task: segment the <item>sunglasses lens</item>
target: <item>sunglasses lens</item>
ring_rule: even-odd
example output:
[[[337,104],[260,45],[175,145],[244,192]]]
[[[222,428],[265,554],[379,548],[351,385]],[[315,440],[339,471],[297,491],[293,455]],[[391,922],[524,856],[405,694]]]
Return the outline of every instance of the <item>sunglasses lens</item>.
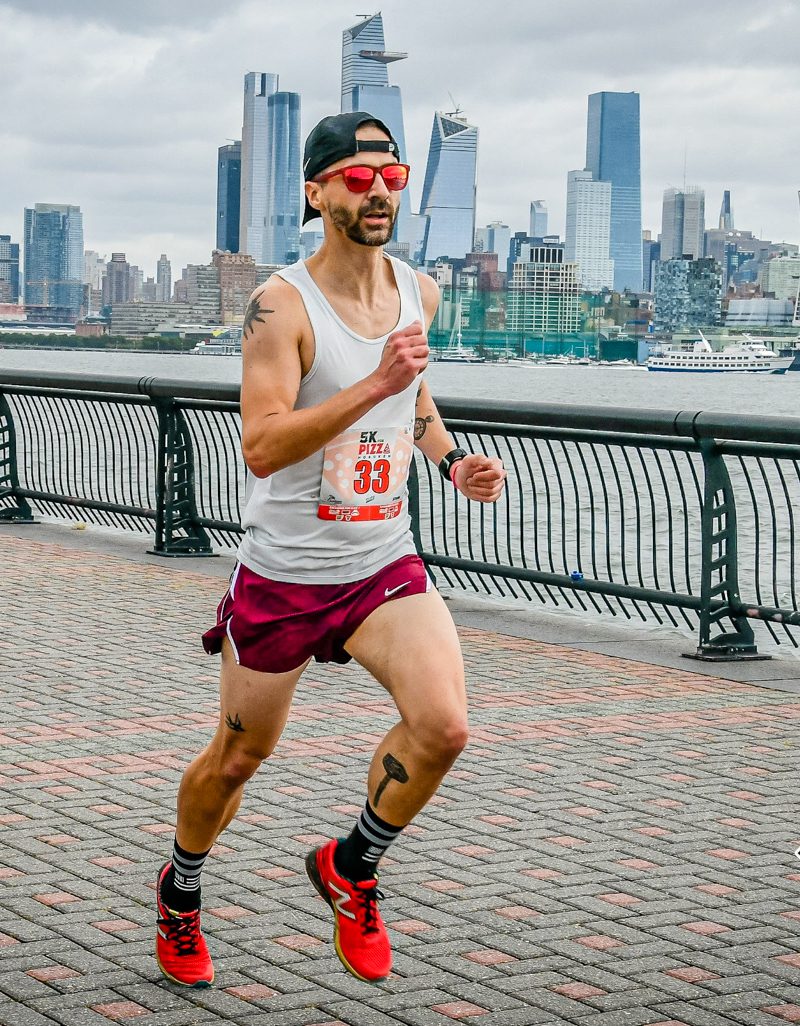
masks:
[[[400,191],[406,187],[408,180],[408,171],[406,167],[398,164],[384,167],[382,171],[382,176],[388,189],[394,191]]]
[[[343,172],[343,179],[348,190],[355,193],[362,193],[369,190],[375,178],[375,171],[371,168],[364,166],[355,166],[347,169]]]

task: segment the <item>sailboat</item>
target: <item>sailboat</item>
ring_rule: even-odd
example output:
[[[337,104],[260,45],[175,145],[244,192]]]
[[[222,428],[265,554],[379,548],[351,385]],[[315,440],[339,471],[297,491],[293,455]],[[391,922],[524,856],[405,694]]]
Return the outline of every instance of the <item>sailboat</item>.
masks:
[[[462,305],[459,299],[453,325],[447,347],[439,351],[433,359],[437,362],[468,364],[485,362],[485,357],[478,354],[474,348],[464,346],[462,340],[461,324],[462,312]]]

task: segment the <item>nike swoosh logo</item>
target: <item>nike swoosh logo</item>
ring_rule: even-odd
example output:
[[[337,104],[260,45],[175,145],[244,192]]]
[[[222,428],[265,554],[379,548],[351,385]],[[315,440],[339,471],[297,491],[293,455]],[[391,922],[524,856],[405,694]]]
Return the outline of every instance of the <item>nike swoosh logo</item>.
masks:
[[[390,589],[385,589],[385,597],[390,597],[404,588],[408,586],[411,582],[409,581],[402,584],[394,588]]]

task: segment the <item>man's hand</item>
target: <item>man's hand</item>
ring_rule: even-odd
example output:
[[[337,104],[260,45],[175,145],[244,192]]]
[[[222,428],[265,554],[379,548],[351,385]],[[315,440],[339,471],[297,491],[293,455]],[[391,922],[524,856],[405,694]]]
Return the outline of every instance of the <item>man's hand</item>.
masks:
[[[506,474],[501,460],[480,454],[469,454],[454,465],[453,478],[457,488],[466,498],[476,501],[488,503],[497,501],[503,491]]]
[[[429,353],[428,342],[423,326],[418,320],[389,336],[385,345],[379,366],[373,374],[381,393],[385,397],[398,394],[408,387],[427,365]]]

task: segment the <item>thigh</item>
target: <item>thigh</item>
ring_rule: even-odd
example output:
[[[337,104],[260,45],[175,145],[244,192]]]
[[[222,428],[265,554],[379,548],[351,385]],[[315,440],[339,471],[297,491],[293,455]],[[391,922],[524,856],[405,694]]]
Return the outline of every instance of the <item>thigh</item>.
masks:
[[[399,598],[384,603],[371,613],[345,644],[345,649],[388,690],[404,720],[410,724],[466,718],[466,696],[461,648],[453,620],[441,596],[434,588],[426,593]]]
[[[284,728],[288,716],[296,685],[309,660],[293,670],[280,673],[258,672],[237,664],[229,642],[224,640],[222,650],[222,662],[220,686],[220,718],[213,744],[223,749],[235,748],[252,756],[265,758],[272,752]]]

